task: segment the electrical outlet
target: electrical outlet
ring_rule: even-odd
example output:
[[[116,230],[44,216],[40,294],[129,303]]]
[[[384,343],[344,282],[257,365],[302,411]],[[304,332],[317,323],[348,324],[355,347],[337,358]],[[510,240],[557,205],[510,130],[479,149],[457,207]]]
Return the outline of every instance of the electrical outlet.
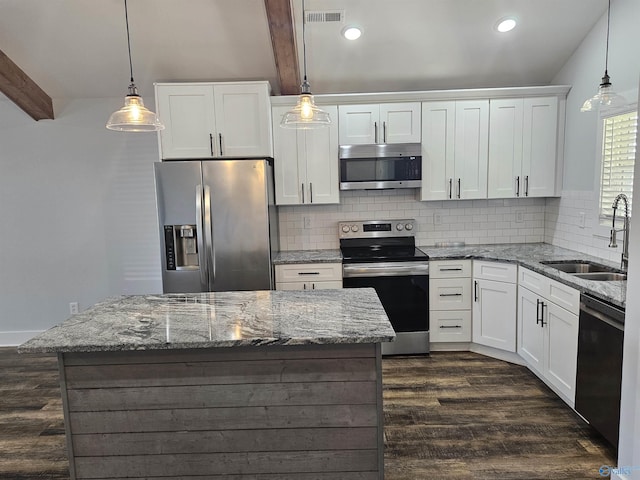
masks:
[[[304,229],[310,229],[312,228],[312,224],[311,217],[304,217]]]
[[[584,212],[580,212],[579,217],[579,228],[585,229],[586,214]]]
[[[516,211],[515,218],[515,222],[518,223],[523,223],[524,221],[524,212],[522,211]]]
[[[433,214],[433,221],[434,225],[441,225],[442,223],[442,218],[441,214],[436,212],[436,213]]]
[[[70,314],[74,315],[79,313],[79,306],[78,302],[73,302],[69,303],[69,308]]]

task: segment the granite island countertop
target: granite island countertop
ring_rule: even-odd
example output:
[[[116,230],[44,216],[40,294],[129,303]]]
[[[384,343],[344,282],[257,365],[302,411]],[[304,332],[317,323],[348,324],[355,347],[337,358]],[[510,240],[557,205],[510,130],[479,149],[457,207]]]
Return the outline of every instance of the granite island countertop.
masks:
[[[340,249],[329,249],[325,250],[303,250],[281,251],[275,255],[272,263],[275,265],[308,263],[342,263],[342,255]]]
[[[300,291],[262,291],[142,295],[113,297],[101,302],[22,344],[18,349],[22,353],[81,352],[202,348],[281,345],[375,343],[394,340],[395,333],[374,289],[370,288]]]

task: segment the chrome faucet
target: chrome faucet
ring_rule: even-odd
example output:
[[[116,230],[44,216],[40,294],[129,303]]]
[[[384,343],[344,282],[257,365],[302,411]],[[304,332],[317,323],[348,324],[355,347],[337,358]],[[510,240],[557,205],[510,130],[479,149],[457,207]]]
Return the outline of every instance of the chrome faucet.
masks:
[[[624,232],[621,265],[622,270],[627,271],[628,265],[629,230],[628,197],[624,194],[618,194],[612,205],[613,213],[612,228],[610,232],[610,241],[609,248],[617,248],[617,241],[616,243],[617,232]],[[624,218],[624,227],[620,229],[616,230],[615,224],[616,220],[616,213],[618,205],[621,200],[623,201],[625,209]]]

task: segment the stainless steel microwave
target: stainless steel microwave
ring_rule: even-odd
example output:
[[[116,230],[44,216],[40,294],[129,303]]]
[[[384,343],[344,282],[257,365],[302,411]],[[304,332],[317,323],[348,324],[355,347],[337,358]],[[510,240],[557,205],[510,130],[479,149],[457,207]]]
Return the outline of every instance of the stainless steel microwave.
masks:
[[[421,186],[422,170],[421,144],[416,143],[410,144],[343,145],[339,147],[340,177],[340,190],[371,189],[416,188]]]

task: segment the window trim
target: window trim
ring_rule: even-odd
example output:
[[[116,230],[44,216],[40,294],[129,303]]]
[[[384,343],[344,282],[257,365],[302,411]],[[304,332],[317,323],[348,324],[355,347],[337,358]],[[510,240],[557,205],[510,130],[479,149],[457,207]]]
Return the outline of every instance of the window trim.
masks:
[[[594,225],[593,235],[608,238],[610,231],[612,219],[612,215],[601,216],[601,208],[600,201],[602,185],[602,167],[603,157],[602,152],[604,136],[603,128],[604,126],[604,119],[608,117],[634,112],[638,112],[638,102],[631,102],[622,107],[616,108],[603,109],[598,112],[598,124],[597,129],[595,173],[593,208],[596,219],[596,225]],[[640,136],[637,136],[636,141],[637,148]]]

